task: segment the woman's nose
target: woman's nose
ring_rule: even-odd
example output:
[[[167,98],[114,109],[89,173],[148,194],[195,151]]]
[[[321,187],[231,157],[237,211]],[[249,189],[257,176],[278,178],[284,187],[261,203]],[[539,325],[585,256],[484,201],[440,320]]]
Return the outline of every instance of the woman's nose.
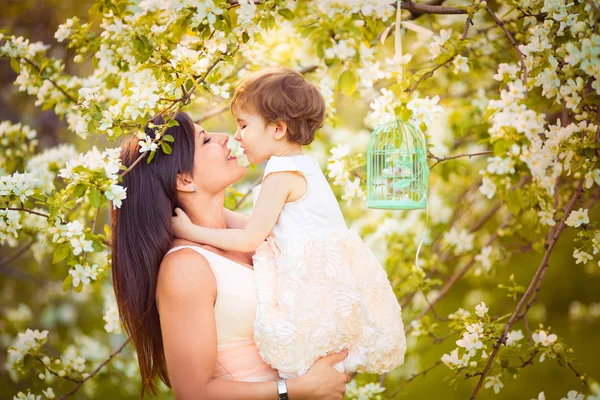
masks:
[[[220,144],[222,145],[220,146],[226,147],[229,140],[229,135],[228,135],[224,133],[215,133],[217,134],[213,134],[213,136],[217,136]]]

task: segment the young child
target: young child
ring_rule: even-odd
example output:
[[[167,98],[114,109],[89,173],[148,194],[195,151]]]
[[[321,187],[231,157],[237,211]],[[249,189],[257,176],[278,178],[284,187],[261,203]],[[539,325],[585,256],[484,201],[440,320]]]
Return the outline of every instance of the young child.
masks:
[[[254,191],[256,205],[244,229],[211,229],[193,225],[182,210],[178,209],[172,223],[177,236],[227,250],[248,252],[256,250],[253,260],[258,303],[254,325],[254,337],[262,358],[279,372],[281,378],[292,378],[306,373],[317,359],[330,353],[349,349],[348,357],[336,367],[341,372],[362,372],[382,374],[403,364],[406,346],[401,310],[385,272],[374,255],[356,234],[348,229],[335,196],[315,159],[303,153],[302,146],[310,144],[314,140],[316,130],[322,126],[325,110],[324,102],[318,90],[298,73],[284,67],[265,70],[245,78],[236,89],[231,108],[239,128],[235,135],[250,163],[257,164],[267,161],[262,182]]]

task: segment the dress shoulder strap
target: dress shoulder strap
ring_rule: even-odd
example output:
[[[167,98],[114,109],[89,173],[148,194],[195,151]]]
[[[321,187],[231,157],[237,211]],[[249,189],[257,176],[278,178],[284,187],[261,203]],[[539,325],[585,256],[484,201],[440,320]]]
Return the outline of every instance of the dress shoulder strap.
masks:
[[[263,176],[263,180],[270,174],[276,172],[295,172],[303,176],[305,175],[299,166],[295,163],[291,157],[283,157],[273,156],[268,160]]]
[[[204,251],[206,251],[199,246],[187,245],[181,245],[183,246],[179,246],[171,248],[165,255],[165,256],[174,252],[182,249],[187,248],[194,250],[200,254],[204,256],[205,255]]]

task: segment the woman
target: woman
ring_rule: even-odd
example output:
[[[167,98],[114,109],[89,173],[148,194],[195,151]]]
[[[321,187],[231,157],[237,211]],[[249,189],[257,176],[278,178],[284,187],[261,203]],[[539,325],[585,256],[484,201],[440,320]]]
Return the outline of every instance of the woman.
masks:
[[[185,113],[179,113],[176,117],[178,124],[165,132],[174,138],[171,155],[159,154],[149,163],[143,161],[134,166],[123,178],[128,197],[120,209],[114,209],[112,215],[113,283],[123,324],[137,350],[142,380],[142,398],[146,392],[157,394],[157,377],[171,387],[178,399],[278,399],[277,373],[262,361],[252,340],[252,324],[256,305],[251,266],[251,254],[228,252],[173,238],[170,222],[175,207],[181,207],[196,224],[212,227],[243,227],[244,218],[223,208],[225,189],[245,175],[245,170],[229,153],[227,135],[208,133],[193,123]],[[345,358],[344,352],[320,359],[304,376],[286,381],[290,399],[342,399],[349,376],[338,372],[331,366]],[[129,166],[139,157],[139,138],[133,137],[123,144],[121,156],[124,165]],[[154,137],[154,129],[146,129],[146,135]],[[156,119],[155,124],[164,123]]]

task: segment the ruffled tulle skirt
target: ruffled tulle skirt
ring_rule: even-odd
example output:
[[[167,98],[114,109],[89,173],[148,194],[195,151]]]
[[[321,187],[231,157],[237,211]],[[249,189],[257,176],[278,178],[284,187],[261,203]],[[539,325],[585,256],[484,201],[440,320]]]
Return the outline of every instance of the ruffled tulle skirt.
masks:
[[[348,349],[348,358],[334,367],[342,372],[363,372],[381,374],[396,368],[403,363],[406,346],[405,336],[400,307],[384,270],[372,252],[353,231],[348,230],[325,233],[297,240],[285,240],[286,245],[280,250],[271,238],[258,248],[254,257],[254,277],[257,290],[258,305],[254,325],[254,339],[263,360],[279,371],[280,377],[291,378],[304,374],[322,356]]]

